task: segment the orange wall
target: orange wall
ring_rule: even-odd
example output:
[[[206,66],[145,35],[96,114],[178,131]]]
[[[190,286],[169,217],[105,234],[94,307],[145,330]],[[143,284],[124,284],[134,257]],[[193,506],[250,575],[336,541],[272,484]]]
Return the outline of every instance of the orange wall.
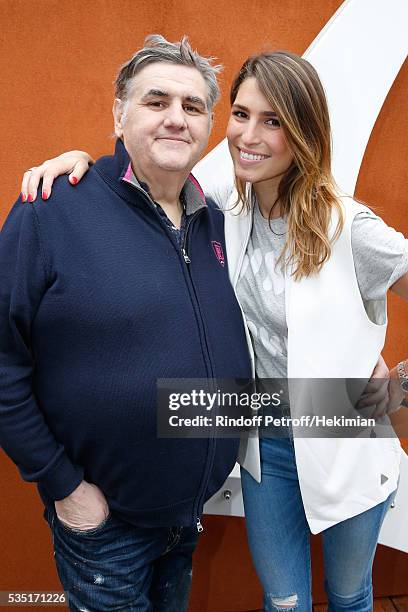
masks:
[[[302,54],[340,4],[340,0],[252,0],[236,0],[196,2],[177,0],[143,2],[139,0],[37,0],[1,0],[0,7],[2,33],[0,44],[1,113],[3,142],[0,152],[0,224],[18,195],[21,176],[25,169],[64,150],[78,147],[90,151],[95,158],[112,150],[112,81],[119,65],[141,44],[148,33],[159,32],[171,40],[178,40],[185,32],[201,53],[215,55],[226,67],[222,80],[223,92],[228,93],[228,84],[245,57],[251,53],[270,48],[285,48]],[[22,483],[14,466],[1,454],[0,471],[3,486],[0,501],[0,590],[57,588],[58,584],[52,560],[49,536],[41,517],[41,507],[33,485]],[[378,206],[386,221],[408,234],[408,217],[404,209],[408,187],[406,164],[408,149],[406,101],[408,69],[404,66],[385,104],[370,141],[358,181],[357,194],[360,199]],[[391,324],[385,354],[390,364],[408,355],[408,306],[395,299],[390,299]],[[229,108],[226,94],[216,110],[216,120],[210,147],[222,140]],[[240,553],[238,549],[230,561],[239,563]],[[348,128],[353,130],[353,117]],[[235,588],[242,588],[240,579]]]

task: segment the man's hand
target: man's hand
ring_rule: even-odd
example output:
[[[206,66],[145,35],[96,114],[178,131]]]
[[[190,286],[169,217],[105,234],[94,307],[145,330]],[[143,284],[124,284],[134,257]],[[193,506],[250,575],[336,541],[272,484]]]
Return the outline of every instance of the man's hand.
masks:
[[[390,398],[389,395],[389,388],[390,372],[381,354],[373,371],[370,379],[356,407],[360,409],[371,407],[370,416],[372,418],[379,418],[383,416],[389,411],[388,408]]]
[[[381,355],[369,381],[357,405],[358,410],[371,407],[370,417],[375,418],[379,418],[397,411],[401,405],[404,397],[396,366],[390,371],[387,366]]]
[[[55,501],[55,508],[58,519],[64,524],[70,528],[84,531],[98,527],[107,517],[109,513],[109,508],[105,497],[100,489],[96,486],[83,480],[78,487],[67,497],[59,501]]]
[[[58,157],[47,160],[40,165],[27,170],[24,174],[21,186],[21,195],[23,202],[27,201],[31,202],[35,200],[37,196],[37,190],[41,179],[43,179],[42,192],[42,198],[46,200],[50,197],[54,180],[58,176],[64,174],[69,174],[69,180],[72,185],[76,185],[88,170],[93,161],[92,157],[85,152],[77,150],[73,150],[62,154]]]

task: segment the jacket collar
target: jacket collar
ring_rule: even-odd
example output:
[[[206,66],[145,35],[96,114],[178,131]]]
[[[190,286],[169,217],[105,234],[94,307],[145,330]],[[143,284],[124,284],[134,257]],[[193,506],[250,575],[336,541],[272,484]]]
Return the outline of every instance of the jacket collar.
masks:
[[[135,197],[134,186],[140,191],[150,198],[148,185],[139,181],[133,172],[130,157],[121,139],[117,139],[115,149],[115,154],[112,156],[106,156],[98,159],[95,165],[95,169],[101,176],[120,196],[125,198],[127,201],[131,200],[133,204],[140,204],[140,199]],[[185,206],[186,214],[189,215],[206,206],[206,200],[203,192],[198,182],[192,174],[190,174],[183,187],[181,194],[182,199]]]

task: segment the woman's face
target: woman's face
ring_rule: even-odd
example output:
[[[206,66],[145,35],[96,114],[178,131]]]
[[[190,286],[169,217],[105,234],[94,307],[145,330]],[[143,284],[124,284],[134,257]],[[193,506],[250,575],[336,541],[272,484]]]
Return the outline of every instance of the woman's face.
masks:
[[[227,136],[230,152],[233,160],[236,176],[244,181],[250,182],[255,184],[266,181],[272,181],[274,185],[280,181],[281,177],[291,165],[293,158],[286,141],[282,128],[273,109],[261,91],[255,78],[250,76],[241,85],[231,110],[231,114],[227,128]]]

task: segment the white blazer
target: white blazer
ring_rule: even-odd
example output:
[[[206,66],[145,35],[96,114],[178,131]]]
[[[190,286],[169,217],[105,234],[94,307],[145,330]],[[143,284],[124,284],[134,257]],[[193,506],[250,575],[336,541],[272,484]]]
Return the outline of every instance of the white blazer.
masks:
[[[317,275],[295,282],[288,269],[285,275],[286,316],[288,328],[288,374],[292,416],[310,394],[310,389],[293,390],[292,379],[325,378],[354,378],[369,379],[384,345],[387,324],[385,300],[380,303],[371,303],[366,311],[358,286],[351,247],[351,227],[354,216],[365,207],[344,196],[345,224],[342,233],[333,246],[332,255]],[[318,533],[339,522],[363,512],[385,500],[398,484],[401,445],[396,437],[318,438],[295,437],[294,442],[300,488],[306,516],[312,533]],[[237,196],[233,194],[225,212],[225,231],[230,278],[234,288],[236,287],[252,226],[252,214],[230,209]],[[243,437],[240,448],[239,462],[259,482],[261,478],[258,432],[254,431],[248,436]],[[248,344],[254,372],[254,353],[248,328],[243,314]],[[337,395],[348,401],[346,388]]]

